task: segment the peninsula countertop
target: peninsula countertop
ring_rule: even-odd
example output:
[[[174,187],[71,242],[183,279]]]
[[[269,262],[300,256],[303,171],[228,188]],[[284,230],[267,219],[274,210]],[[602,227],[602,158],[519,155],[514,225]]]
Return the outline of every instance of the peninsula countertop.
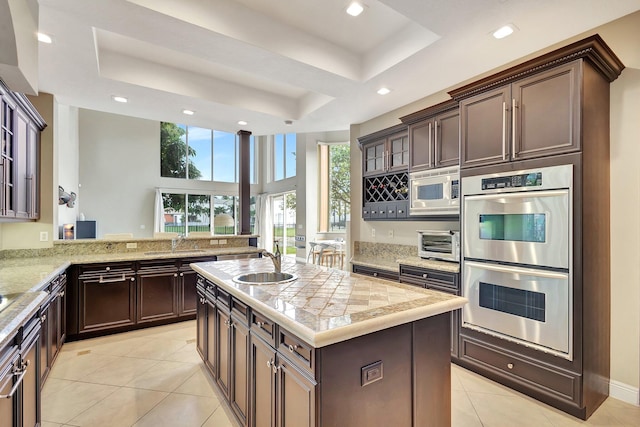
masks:
[[[241,260],[199,263],[191,264],[193,269],[235,297],[273,320],[312,346],[317,348],[460,308],[467,302],[466,298],[385,280],[350,273],[311,264],[299,263],[286,259],[282,261],[282,271],[297,275],[298,279],[293,282],[269,285],[251,285],[235,283],[232,279],[241,273],[273,271],[273,263],[268,259],[247,259]]]

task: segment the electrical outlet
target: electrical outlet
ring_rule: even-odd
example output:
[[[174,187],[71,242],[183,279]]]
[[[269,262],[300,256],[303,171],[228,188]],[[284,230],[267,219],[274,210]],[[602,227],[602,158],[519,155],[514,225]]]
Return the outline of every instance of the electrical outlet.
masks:
[[[135,242],[128,242],[130,243],[126,243],[126,248],[129,249],[136,249],[137,247],[137,243]]]
[[[210,245],[218,245],[219,243],[220,242],[216,239],[212,239],[211,241],[210,239]]]
[[[40,234],[40,241],[43,242],[49,241],[48,240],[48,232],[46,231],[41,231]]]
[[[388,236],[389,238],[393,238],[394,236],[394,232],[393,230],[389,230],[388,232]]]
[[[372,228],[371,231],[371,236],[374,237],[375,237],[376,233],[375,235],[375,228]]]

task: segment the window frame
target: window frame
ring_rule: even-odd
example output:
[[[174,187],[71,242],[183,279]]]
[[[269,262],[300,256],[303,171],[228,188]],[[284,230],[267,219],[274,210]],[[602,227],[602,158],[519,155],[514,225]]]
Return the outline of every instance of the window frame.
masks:
[[[271,182],[278,182],[297,177],[297,167],[295,167],[297,162],[297,148],[298,134],[293,132],[288,133],[281,133],[270,135],[270,170],[270,178]],[[287,176],[288,169],[287,166],[287,135],[291,135],[295,136],[295,154],[293,162],[294,166],[294,175]],[[282,155],[282,173],[283,175],[280,179],[277,175],[278,170],[277,165],[279,159],[278,154]],[[280,153],[276,149],[278,136],[282,136],[282,149]]]
[[[331,146],[337,146],[344,145],[350,148],[350,141],[340,142],[326,142],[318,141],[318,218],[317,229],[318,233],[322,233],[346,235],[347,229],[331,230],[331,180],[330,176],[331,156]],[[349,208],[349,219],[351,213]]]

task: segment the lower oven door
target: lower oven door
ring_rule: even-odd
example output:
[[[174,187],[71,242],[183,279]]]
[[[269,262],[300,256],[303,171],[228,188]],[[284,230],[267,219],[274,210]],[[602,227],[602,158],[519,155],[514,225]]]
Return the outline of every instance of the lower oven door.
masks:
[[[572,360],[572,330],[570,326],[572,299],[569,273],[499,265],[469,261],[464,261],[463,266],[463,296],[469,299],[469,303],[463,307],[462,318],[462,326],[512,341]]]

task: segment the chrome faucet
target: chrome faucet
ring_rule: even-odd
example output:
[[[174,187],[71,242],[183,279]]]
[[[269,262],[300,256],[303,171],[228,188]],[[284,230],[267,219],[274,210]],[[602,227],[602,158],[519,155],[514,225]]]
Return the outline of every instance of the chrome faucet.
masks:
[[[262,255],[265,256],[269,257],[272,261],[274,265],[274,268],[276,273],[280,273],[281,271],[281,262],[282,258],[278,243],[279,242],[275,241],[274,242],[276,249],[274,254],[271,253],[267,251],[263,251]]]
[[[181,241],[185,238],[184,234],[177,234],[179,235],[175,238],[172,238],[171,243],[171,251],[174,252]]]

